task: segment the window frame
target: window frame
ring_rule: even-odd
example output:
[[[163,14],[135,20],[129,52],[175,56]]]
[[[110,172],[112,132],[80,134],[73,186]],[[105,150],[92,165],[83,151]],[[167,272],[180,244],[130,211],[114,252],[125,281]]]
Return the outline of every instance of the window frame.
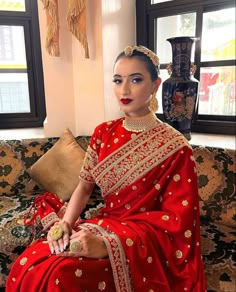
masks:
[[[41,49],[38,10],[37,1],[25,0],[26,12],[4,11],[0,11],[0,25],[5,25],[22,26],[24,29],[26,58],[27,68],[25,69],[0,69],[0,73],[27,73],[28,79],[30,109],[30,113],[0,113],[0,129],[39,127],[42,127],[46,116],[46,111],[44,87],[43,71]]]
[[[155,46],[156,42],[155,35],[156,19],[160,17],[169,16],[173,16],[177,14],[196,12],[196,29],[195,36],[201,40],[202,34],[202,27],[203,13],[209,12],[225,8],[235,7],[235,0],[198,0],[194,1],[188,0],[179,0],[164,2],[156,4],[151,4],[151,0],[136,0],[136,19],[137,45],[144,45],[155,51]],[[236,126],[236,116],[208,115],[198,114],[198,108],[196,108],[196,112],[193,117],[192,130],[194,132],[235,135]],[[195,50],[194,63],[197,67],[194,77],[198,80],[200,80],[200,67],[235,66],[235,60],[215,61],[201,61],[201,42],[197,41]],[[162,120],[164,120],[163,114],[158,113],[157,116]],[[168,64],[161,64],[160,68],[164,70]]]

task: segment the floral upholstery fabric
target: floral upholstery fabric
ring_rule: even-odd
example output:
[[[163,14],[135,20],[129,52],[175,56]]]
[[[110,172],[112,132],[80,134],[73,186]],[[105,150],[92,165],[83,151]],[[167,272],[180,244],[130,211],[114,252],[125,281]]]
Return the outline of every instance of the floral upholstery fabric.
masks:
[[[207,288],[208,292],[216,292],[220,291],[229,292],[235,292],[235,222],[236,218],[235,213],[235,151],[208,147],[193,146],[195,159],[197,164],[197,171],[199,182],[199,199],[201,215],[201,227],[202,251],[205,267],[207,282]],[[0,141],[0,231],[1,235],[0,240],[0,288],[5,286],[6,278],[13,262],[18,256],[32,240],[41,236],[40,229],[24,225],[24,219],[32,203],[37,196],[45,191],[38,186],[29,176],[27,169],[49,149],[54,145],[58,138],[44,138],[33,140],[18,140]],[[97,206],[102,205],[102,200],[99,189],[96,187],[88,205],[81,216],[88,218],[94,215],[97,211]],[[89,142],[89,137],[76,137],[77,142],[86,150]]]
[[[58,138],[41,138],[43,139],[31,140],[16,140],[0,141],[0,235],[0,287],[5,287],[6,278],[14,261],[30,242],[41,235],[39,229],[34,230],[29,226],[24,226],[24,218],[27,214],[32,203],[38,195],[44,192],[30,177],[27,171],[27,169],[49,149],[55,144]],[[77,141],[82,148],[86,149],[88,145],[89,139],[88,137],[78,137]],[[97,201],[96,191],[91,198],[86,210],[91,206],[98,204],[101,200]]]
[[[236,171],[235,156],[235,151],[217,148],[194,146],[194,156],[196,161],[199,187],[199,197],[201,221],[201,229],[202,253],[205,266],[205,270],[207,281],[207,289],[212,292],[221,291],[228,292],[235,291],[236,283],[236,227],[235,223],[236,219],[235,209],[236,205],[235,196]]]

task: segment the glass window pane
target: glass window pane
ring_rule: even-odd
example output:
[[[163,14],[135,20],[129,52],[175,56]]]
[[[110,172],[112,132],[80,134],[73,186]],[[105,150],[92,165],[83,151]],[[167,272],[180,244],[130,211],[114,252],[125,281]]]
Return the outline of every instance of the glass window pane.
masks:
[[[30,111],[29,93],[28,86],[28,80],[27,73],[0,73],[0,113],[29,113]]]
[[[24,30],[22,26],[12,26],[0,25],[0,69],[8,69],[12,68],[21,69],[25,69],[27,68],[26,61],[25,44],[24,35]]]
[[[25,4],[25,0],[0,0],[0,11],[18,11],[22,12],[26,11]]]
[[[156,25],[157,25],[156,30],[156,36],[157,42],[156,47],[157,53],[160,59],[160,63],[169,63],[172,61],[172,57],[171,46],[168,41],[166,41],[167,38],[181,36],[195,36],[196,20],[196,13],[190,13],[186,14],[179,14],[179,15],[157,18]],[[194,58],[194,47],[193,45],[192,62]]]
[[[216,115],[227,115],[232,116],[236,114],[236,108],[235,85],[235,66],[231,66],[229,67],[219,67],[205,68],[201,68],[200,73],[200,80],[199,103],[199,114]]]
[[[217,11],[206,13],[203,14],[203,21],[202,44],[202,55],[201,57],[202,61],[209,61],[224,60],[235,59],[235,43],[236,45],[235,38],[235,8],[228,8],[230,9],[225,9]]]

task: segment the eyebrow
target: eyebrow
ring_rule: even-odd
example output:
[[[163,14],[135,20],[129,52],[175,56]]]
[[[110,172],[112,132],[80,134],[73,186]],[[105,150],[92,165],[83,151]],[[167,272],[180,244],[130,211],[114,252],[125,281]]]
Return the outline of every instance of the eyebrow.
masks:
[[[136,75],[141,76],[143,77],[144,75],[140,73],[136,72],[138,73],[133,73],[127,76],[130,76],[128,77],[138,76]],[[114,74],[113,77],[127,77],[125,76],[123,76],[118,74]]]

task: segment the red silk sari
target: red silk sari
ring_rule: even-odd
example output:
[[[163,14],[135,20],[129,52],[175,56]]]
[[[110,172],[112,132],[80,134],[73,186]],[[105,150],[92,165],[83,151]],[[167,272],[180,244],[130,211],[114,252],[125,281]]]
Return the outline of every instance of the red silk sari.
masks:
[[[33,291],[97,291],[173,292],[188,291],[201,292],[205,291],[205,279],[201,257],[197,177],[192,150],[183,136],[167,125],[162,123],[155,127],[140,133],[129,132],[122,127],[122,119],[103,124],[96,128],[88,148],[80,178],[88,182],[96,182],[101,188],[105,204],[96,217],[88,220],[82,220],[76,223],[75,230],[86,229],[103,238],[109,254],[109,259],[98,260],[83,258],[66,258],[50,254],[48,246],[45,241],[40,241],[27,248],[15,263],[8,278],[7,291],[28,291],[27,286]]]

